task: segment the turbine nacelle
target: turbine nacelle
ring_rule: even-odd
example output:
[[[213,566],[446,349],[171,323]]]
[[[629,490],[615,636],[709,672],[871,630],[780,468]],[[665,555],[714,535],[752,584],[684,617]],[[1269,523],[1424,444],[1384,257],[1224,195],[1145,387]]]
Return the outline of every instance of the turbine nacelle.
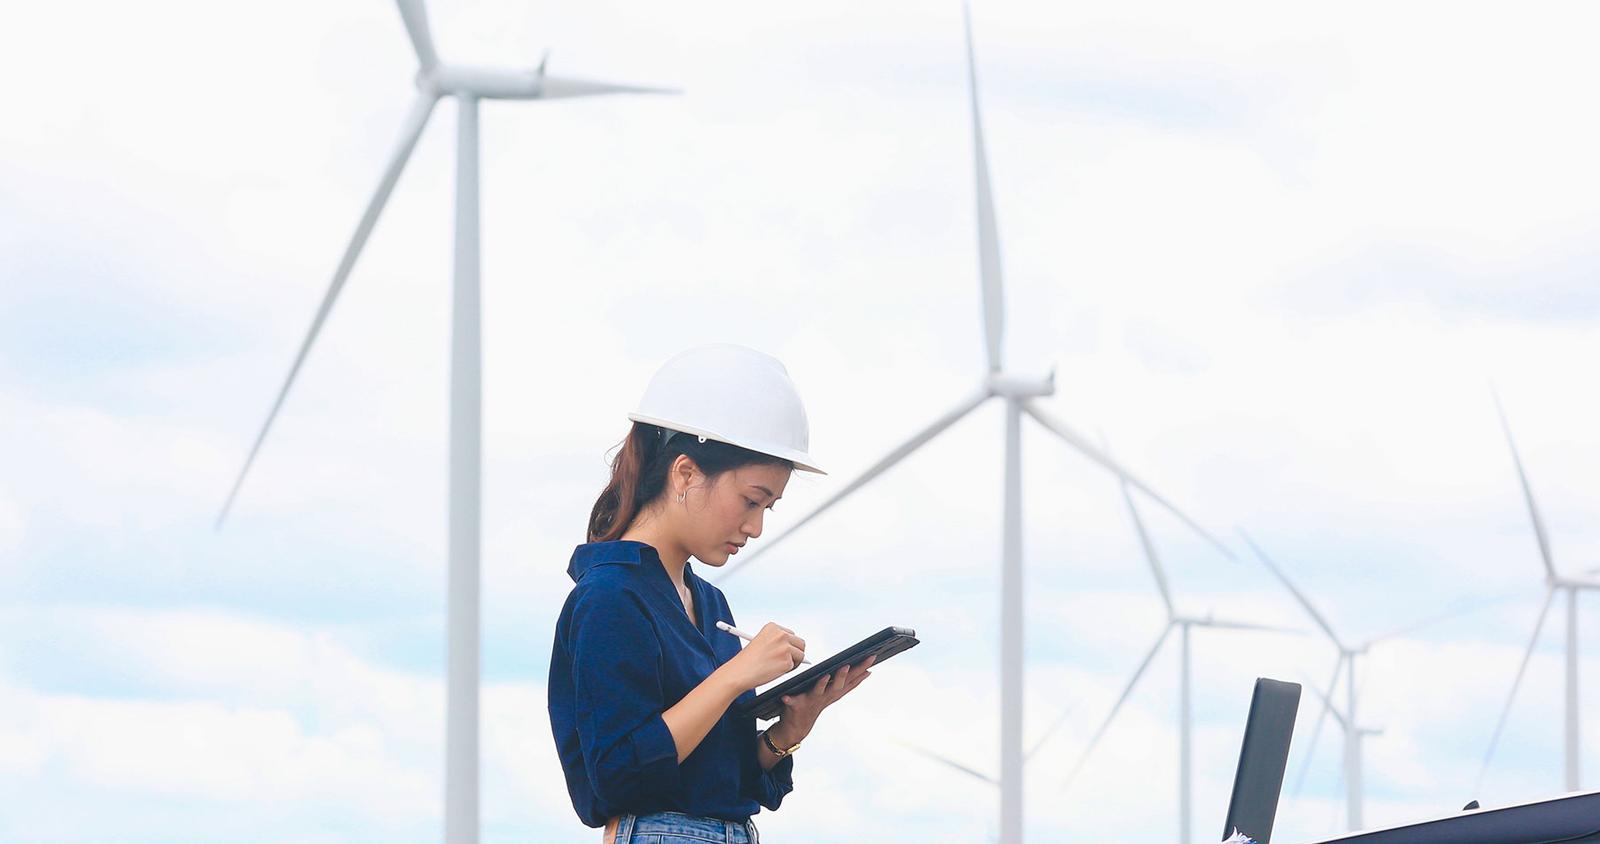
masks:
[[[1055,391],[1055,370],[1053,369],[1044,378],[1034,378],[1012,375],[998,371],[988,374],[985,379],[984,386],[989,395],[1020,400],[1054,395]]]
[[[538,67],[525,70],[509,70],[469,65],[443,64],[419,70],[416,81],[419,90],[437,97],[452,96],[486,99],[527,100],[628,93],[655,94],[674,94],[677,90],[623,85],[587,80],[551,76],[544,72],[544,61]]]
[[[1214,611],[1207,611],[1203,616],[1175,613],[1170,619],[1170,624],[1234,630],[1283,633],[1293,635],[1304,635],[1305,631],[1290,627],[1235,620],[1217,617]]]
[[[443,63],[440,59],[432,38],[424,0],[397,0],[397,6],[418,60],[417,86],[424,95],[436,98],[450,96],[475,99],[501,99],[526,100],[622,93],[678,93],[674,90],[619,85],[608,83],[548,76],[545,71],[549,55],[548,49],[536,67],[524,70],[512,70]]]
[[[1565,588],[1579,590],[1600,590],[1600,581],[1556,575],[1557,576],[1547,576],[1546,581],[1551,588]]]

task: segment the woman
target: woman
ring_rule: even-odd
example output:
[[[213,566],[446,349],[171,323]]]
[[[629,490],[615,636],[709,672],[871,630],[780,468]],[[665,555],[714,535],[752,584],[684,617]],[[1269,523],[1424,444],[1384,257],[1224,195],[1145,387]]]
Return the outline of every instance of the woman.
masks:
[[[870,662],[823,677],[806,693],[784,697],[780,719],[758,734],[754,718],[733,715],[733,704],[755,697],[754,689],[793,670],[804,656],[805,641],[788,628],[767,622],[749,644],[715,626],[719,620],[737,626],[723,592],[694,573],[688,557],[718,568],[761,532],[764,514],[783,493],[793,469],[821,473],[807,453],[808,426],[803,406],[781,362],[746,347],[718,344],[691,349],[666,362],[651,380],[612,467],[611,479],[592,510],[585,544],[576,547],[567,571],[575,583],[557,622],[548,689],[552,728],[575,810],[587,827],[605,826],[604,844],[760,841],[750,815],[777,808],[792,787],[793,752],[812,730],[820,713],[870,677]]]

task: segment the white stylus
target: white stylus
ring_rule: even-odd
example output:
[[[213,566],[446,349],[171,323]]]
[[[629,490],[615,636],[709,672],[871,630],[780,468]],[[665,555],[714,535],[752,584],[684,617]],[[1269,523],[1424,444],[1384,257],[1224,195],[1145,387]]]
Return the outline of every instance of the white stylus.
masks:
[[[718,628],[733,634],[747,641],[753,641],[755,637],[720,620],[715,623]],[[807,665],[812,664],[808,659],[802,658],[801,664]]]

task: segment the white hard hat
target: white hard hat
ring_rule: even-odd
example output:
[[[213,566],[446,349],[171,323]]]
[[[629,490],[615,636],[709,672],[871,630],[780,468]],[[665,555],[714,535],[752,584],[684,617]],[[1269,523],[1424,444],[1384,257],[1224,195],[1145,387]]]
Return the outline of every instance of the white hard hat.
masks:
[[[635,411],[628,414],[630,420],[717,441],[791,461],[797,469],[822,474],[808,453],[809,427],[803,404],[782,363],[772,356],[744,346],[732,344],[707,344],[681,352],[663,364],[651,379]]]

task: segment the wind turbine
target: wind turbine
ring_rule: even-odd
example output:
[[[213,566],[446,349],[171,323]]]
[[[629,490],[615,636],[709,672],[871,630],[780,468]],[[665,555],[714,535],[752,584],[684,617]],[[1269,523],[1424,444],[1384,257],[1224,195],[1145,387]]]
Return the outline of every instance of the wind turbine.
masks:
[[[1001,641],[1000,841],[1004,844],[1021,844],[1023,805],[1023,612],[1020,418],[1026,413],[1050,432],[1169,511],[1227,555],[1227,547],[1082,436],[1044,411],[1034,400],[1054,394],[1054,372],[1043,378],[1016,375],[1003,368],[1004,310],[1000,249],[982,125],[971,33],[970,11],[963,5],[972,116],[978,249],[987,371],[977,389],[936,420],[893,450],[765,546],[739,563],[726,565],[716,582],[720,584],[778,545],[782,540],[908,456],[991,398],[1005,402],[1005,429],[1002,544]]]
[[[1365,737],[1381,734],[1381,730],[1361,727],[1357,719],[1358,695],[1355,673],[1356,657],[1364,655],[1377,642],[1399,635],[1414,628],[1410,627],[1372,638],[1360,643],[1348,644],[1336,634],[1326,619],[1284,573],[1241,528],[1240,534],[1256,555],[1295,598],[1333,643],[1340,654],[1326,692],[1308,682],[1323,700],[1324,705],[1315,724],[1308,746],[1314,749],[1326,716],[1333,713],[1344,733],[1343,776],[1346,789],[1346,816],[1348,829],[1354,831],[1363,828],[1362,765],[1361,759],[1362,741]],[[1340,712],[1330,699],[1342,673],[1346,676],[1346,702],[1344,711]],[[1302,782],[1312,757],[1309,752],[1299,777]]]
[[[1176,608],[1165,573],[1154,544],[1145,526],[1125,480],[1121,485],[1121,491],[1167,613],[1168,622],[1123,689],[1112,709],[1097,729],[1066,779],[1064,787],[1069,786],[1076,778],[1128,699],[1135,686],[1175,628],[1179,630],[1181,643],[1179,720],[1180,726],[1179,759],[1179,844],[1189,844],[1192,840],[1192,713],[1190,638],[1193,627],[1296,633],[1300,631],[1273,626],[1215,618],[1211,613],[1201,616],[1184,614]]]
[[[1483,777],[1494,752],[1553,600],[1558,592],[1565,592],[1567,624],[1565,648],[1565,702],[1564,765],[1565,787],[1568,792],[1580,789],[1579,659],[1577,627],[1578,595],[1580,591],[1600,589],[1600,580],[1561,575],[1555,568],[1549,539],[1499,397],[1495,393],[1494,400],[1498,416],[1509,446],[1533,526],[1545,572],[1545,595],[1541,610],[1478,774],[1475,791],[1481,788]]]
[[[478,840],[479,557],[481,530],[481,338],[480,333],[478,104],[481,99],[534,100],[622,93],[670,93],[660,90],[549,76],[544,61],[531,70],[507,70],[442,63],[434,47],[423,0],[397,0],[399,11],[420,65],[414,80],[417,92],[401,130],[399,141],[361,217],[285,379],[215,523],[220,529],[289,391],[421,135],[438,100],[453,96],[458,106],[456,207],[450,386],[448,621],[448,676],[446,744],[446,842],[468,844]]]

